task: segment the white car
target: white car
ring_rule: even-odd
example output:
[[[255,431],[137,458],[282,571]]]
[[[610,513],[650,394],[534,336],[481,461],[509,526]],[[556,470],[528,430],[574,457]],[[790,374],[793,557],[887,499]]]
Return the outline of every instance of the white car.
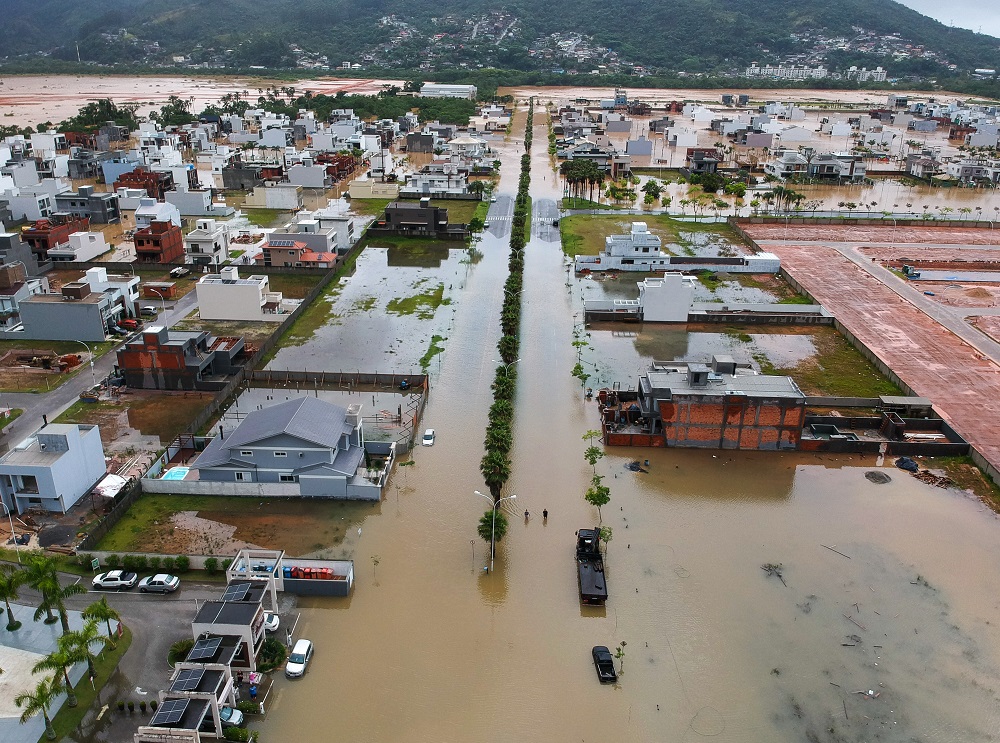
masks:
[[[169,574],[157,574],[152,576],[148,576],[142,579],[139,583],[139,588],[140,592],[159,592],[164,593],[176,591],[179,586],[179,578]]]
[[[497,198],[496,196],[492,196],[490,199],[490,202],[493,203],[497,202]]]
[[[434,429],[427,429],[424,433],[421,442],[422,446],[433,446],[435,442],[435,433]]]
[[[278,614],[271,612],[265,612],[264,617],[263,625],[266,632],[275,632],[279,629],[280,621]]]
[[[313,654],[313,644],[308,639],[300,639],[296,641],[286,663],[285,674],[287,678],[295,678],[303,676],[306,670],[307,665]]]
[[[130,589],[134,587],[138,580],[137,574],[133,572],[128,572],[121,570],[114,570],[96,575],[92,582],[93,589],[110,590],[115,590]]]

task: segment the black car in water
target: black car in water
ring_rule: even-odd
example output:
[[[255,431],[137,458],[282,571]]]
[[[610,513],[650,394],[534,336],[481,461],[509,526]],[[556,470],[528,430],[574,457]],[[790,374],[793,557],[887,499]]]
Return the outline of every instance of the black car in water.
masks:
[[[606,646],[594,646],[592,649],[592,655],[594,663],[599,679],[601,683],[611,683],[617,681],[617,674],[614,667],[614,663],[612,654]]]

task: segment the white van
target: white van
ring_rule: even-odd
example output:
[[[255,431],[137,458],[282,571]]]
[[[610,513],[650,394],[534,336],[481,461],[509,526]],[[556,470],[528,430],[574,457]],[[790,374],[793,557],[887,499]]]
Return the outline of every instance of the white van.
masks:
[[[313,644],[308,639],[299,639],[296,642],[288,658],[285,669],[285,674],[287,678],[295,678],[303,676],[313,652]]]

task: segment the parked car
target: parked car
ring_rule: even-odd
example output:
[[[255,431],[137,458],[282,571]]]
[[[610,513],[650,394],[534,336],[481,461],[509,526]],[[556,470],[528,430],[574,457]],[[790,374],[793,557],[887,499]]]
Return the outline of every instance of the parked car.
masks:
[[[287,661],[285,671],[286,677],[291,678],[301,677],[305,672],[313,653],[313,644],[306,638],[297,640]]]
[[[93,588],[104,590],[126,590],[135,587],[138,580],[137,574],[133,572],[128,572],[121,570],[114,570],[99,574],[92,580]]]
[[[186,268],[182,266],[178,266],[173,269],[169,272],[170,276],[176,278],[182,277],[191,273],[190,269]]]
[[[487,220],[485,220],[483,224],[483,229],[489,229],[490,227],[490,222]]]
[[[265,612],[263,625],[266,632],[275,632],[278,630],[280,623],[280,619],[277,613],[270,612]]]
[[[243,712],[232,707],[224,706],[219,709],[221,723],[223,728],[235,727],[239,727],[243,725],[245,721]]]
[[[140,308],[140,314],[144,316],[157,316],[158,312],[155,306],[144,306]]]
[[[601,683],[608,683],[617,681],[617,674],[614,667],[614,663],[612,654],[606,646],[594,646],[592,649],[592,655],[594,663],[599,679]]]
[[[148,576],[139,581],[139,588],[140,592],[159,592],[164,593],[176,591],[179,586],[179,578],[169,574],[157,574],[152,576]]]
[[[492,203],[498,202],[497,201],[497,197],[495,196],[491,196],[490,201]]]
[[[435,429],[427,429],[424,433],[421,442],[422,446],[433,446],[435,442]]]

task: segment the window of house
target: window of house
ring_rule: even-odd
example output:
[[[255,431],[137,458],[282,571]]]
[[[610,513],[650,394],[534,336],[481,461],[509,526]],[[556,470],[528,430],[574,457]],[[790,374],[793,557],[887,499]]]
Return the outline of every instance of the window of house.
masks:
[[[253,457],[253,451],[249,450],[241,450],[240,452],[240,456],[245,457]]]
[[[252,481],[252,473],[248,471],[235,471],[235,480],[238,482],[247,482]]]
[[[274,457],[286,457],[287,453],[284,451],[274,451]]]
[[[286,483],[292,483],[297,482],[297,476],[290,474],[279,474],[279,482]]]

